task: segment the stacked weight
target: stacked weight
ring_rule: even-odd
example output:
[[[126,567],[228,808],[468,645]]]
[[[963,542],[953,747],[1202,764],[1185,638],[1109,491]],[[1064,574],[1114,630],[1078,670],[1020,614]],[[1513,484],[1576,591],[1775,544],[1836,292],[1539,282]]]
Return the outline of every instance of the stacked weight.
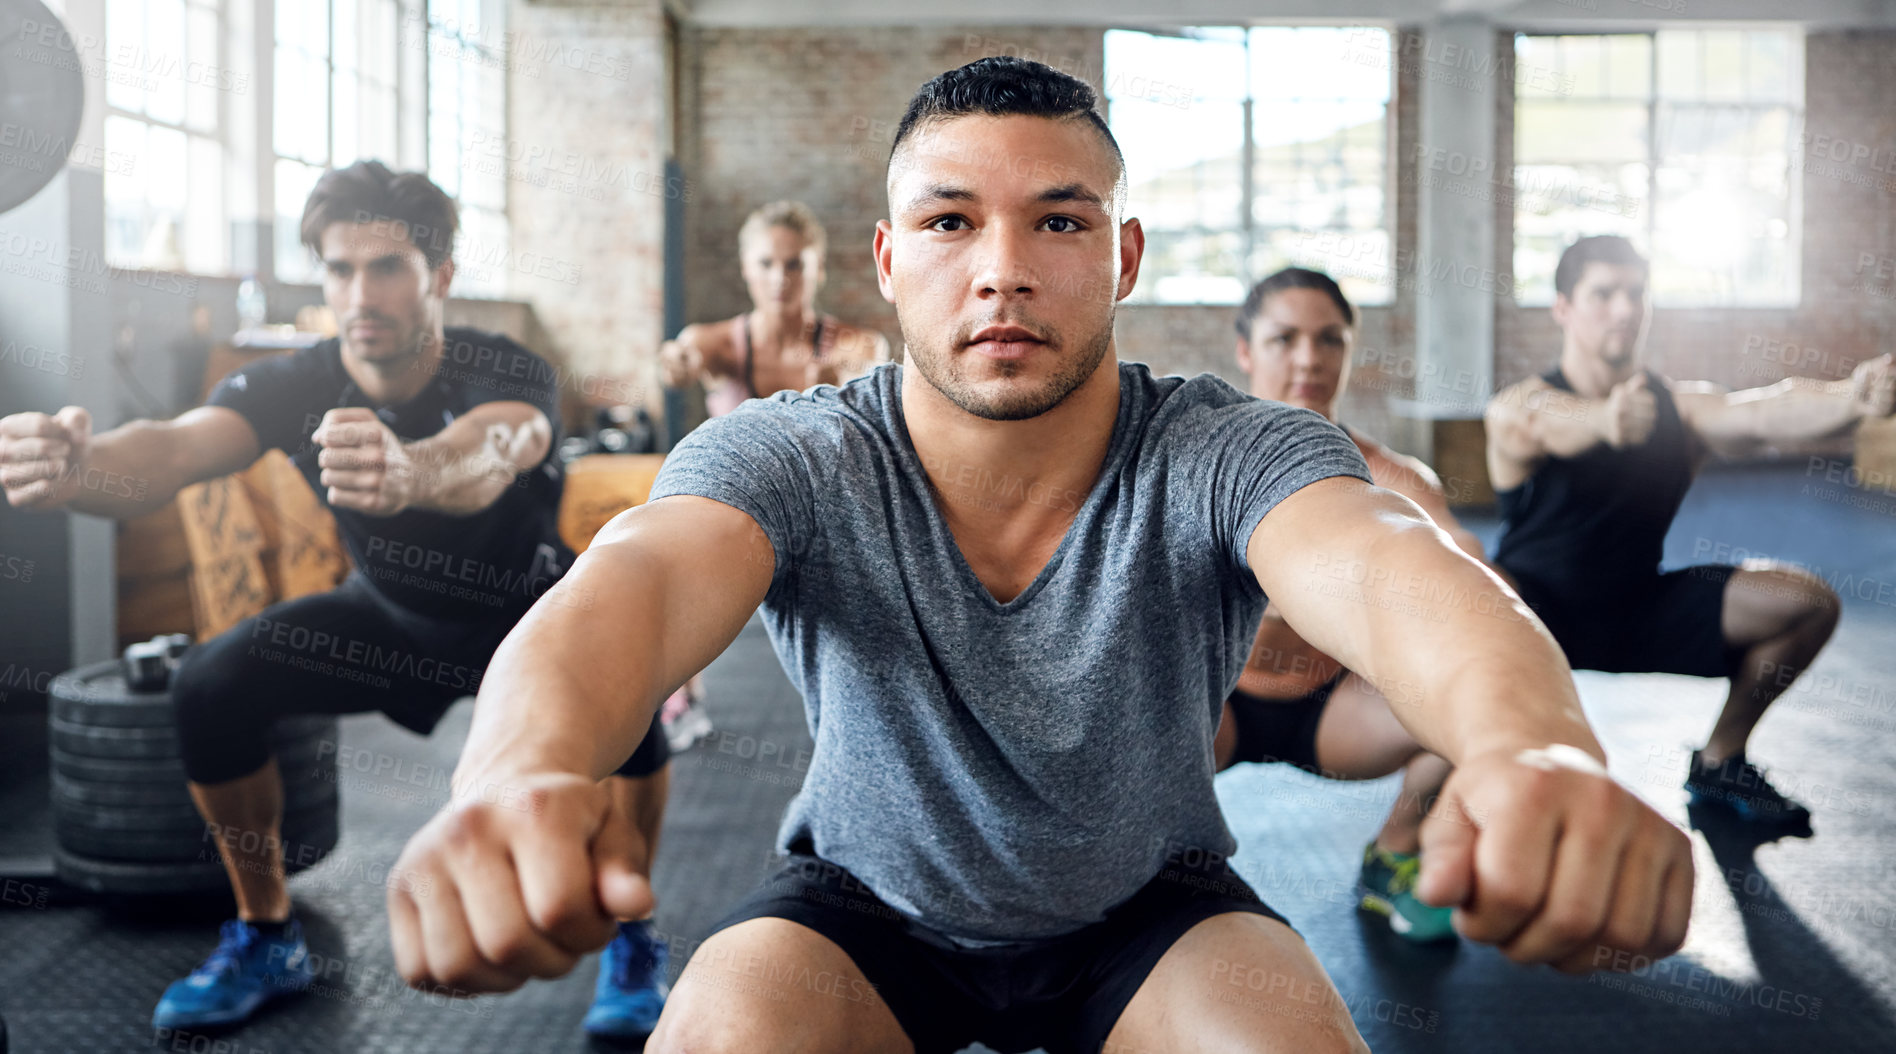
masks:
[[[70,885],[100,893],[125,894],[206,893],[229,888],[216,844],[188,795],[169,692],[129,688],[119,661],[107,661],[69,671],[54,679],[50,689],[51,799],[56,840],[55,865],[60,878]],[[270,737],[285,787],[281,851],[290,874],[309,867],[332,850],[338,838],[338,802],[334,763],[337,726],[334,717],[313,716],[281,721]]]

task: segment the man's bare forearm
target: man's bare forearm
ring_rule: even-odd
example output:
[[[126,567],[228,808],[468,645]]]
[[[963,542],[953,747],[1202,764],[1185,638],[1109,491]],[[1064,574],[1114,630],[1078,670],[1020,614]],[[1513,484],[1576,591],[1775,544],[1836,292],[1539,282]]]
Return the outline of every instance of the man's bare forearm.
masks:
[[[478,695],[473,724],[456,773],[490,777],[507,772],[569,772],[599,778],[616,768],[639,745],[665,692],[663,609],[666,577],[660,565],[634,546],[607,546],[590,549],[517,625],[492,657]]]
[[[703,499],[671,499],[624,513],[607,526],[560,583],[539,600],[496,651],[481,685],[469,738],[455,777],[490,780],[527,772],[567,772],[598,778],[618,767],[640,744],[663,697],[713,660],[734,639],[768,587],[772,565],[769,544],[760,540],[762,553],[750,551],[752,522],[729,508],[705,517]]]
[[[1383,682],[1398,719],[1425,744],[1451,761],[1490,749],[1567,743],[1603,760],[1603,752],[1584,717],[1564,654],[1523,601],[1489,570],[1427,532],[1406,529],[1382,535],[1372,547],[1368,563],[1374,568],[1403,569],[1385,577],[1395,597],[1414,600],[1413,606],[1371,598],[1368,637],[1376,679]]]
[[[551,446],[549,430],[537,414],[529,419],[510,414],[480,415],[478,411],[464,416],[437,435],[404,444],[413,467],[415,495],[410,506],[451,515],[470,515],[488,507],[516,482],[519,473],[541,462]]]
[[[1314,484],[1285,499],[1255,530],[1247,551],[1265,594],[1304,639],[1375,685],[1388,700],[1396,717],[1426,748],[1452,761],[1495,749],[1569,744],[1597,757],[1601,749],[1584,720],[1564,655],[1522,601],[1494,573],[1458,549],[1415,503],[1394,493],[1351,480],[1333,479]]]
[[[177,438],[163,422],[136,420],[93,437],[83,462],[68,469],[60,484],[67,497],[62,506],[76,512],[117,519],[130,518],[156,511],[174,498],[179,490],[192,481],[180,477],[175,449]]]
[[[1813,441],[1832,436],[1857,423],[1862,415],[1861,408],[1852,400],[1850,380],[1827,382],[1805,377],[1791,377],[1765,387],[1734,392],[1727,396],[1720,431],[1735,432],[1762,442],[1793,443]]]

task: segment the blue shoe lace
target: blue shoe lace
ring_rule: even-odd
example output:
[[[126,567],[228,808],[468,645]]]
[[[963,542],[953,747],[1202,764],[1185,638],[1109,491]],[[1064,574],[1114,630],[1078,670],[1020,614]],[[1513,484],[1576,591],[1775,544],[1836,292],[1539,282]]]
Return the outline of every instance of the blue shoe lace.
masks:
[[[192,976],[215,975],[222,973],[239,973],[243,968],[245,957],[258,942],[260,935],[256,929],[238,919],[232,919],[223,923],[220,929],[220,942],[207,959],[194,970]]]

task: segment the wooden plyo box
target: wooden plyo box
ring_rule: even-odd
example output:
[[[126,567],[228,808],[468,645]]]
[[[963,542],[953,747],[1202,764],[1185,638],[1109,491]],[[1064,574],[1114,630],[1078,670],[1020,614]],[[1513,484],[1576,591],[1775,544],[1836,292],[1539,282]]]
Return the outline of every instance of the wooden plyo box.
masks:
[[[118,538],[118,635],[120,647],[162,633],[185,632],[198,641],[210,638],[278,601],[333,588],[349,567],[331,517],[284,454],[272,450],[243,472],[185,487],[174,501],[158,511],[120,523]]]
[[[1865,419],[1856,430],[1854,465],[1867,486],[1896,490],[1896,417]]]
[[[646,502],[664,458],[664,454],[593,454],[580,457],[566,465],[564,489],[558,517],[558,529],[562,539],[576,553],[585,551],[600,528],[621,512]]]

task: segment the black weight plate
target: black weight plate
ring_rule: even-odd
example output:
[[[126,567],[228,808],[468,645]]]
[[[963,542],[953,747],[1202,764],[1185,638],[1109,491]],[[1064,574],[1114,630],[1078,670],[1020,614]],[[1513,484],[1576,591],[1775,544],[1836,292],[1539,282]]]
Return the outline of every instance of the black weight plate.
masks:
[[[53,718],[49,721],[50,739],[53,746],[68,753],[91,757],[152,759],[157,758],[176,758],[178,754],[178,740],[175,727],[116,727],[76,724]]]
[[[130,782],[77,779],[55,771],[51,779],[53,801],[82,808],[103,807],[127,807],[143,809],[162,809],[176,807],[196,810],[183,779],[169,782]],[[337,783],[315,778],[292,778],[287,769],[284,781],[284,798],[287,809],[336,797]]]
[[[14,0],[0,7],[0,40],[7,41],[7,60],[0,63],[0,125],[21,127],[21,132],[0,138],[0,214],[28,200],[59,173],[79,134],[85,94],[79,47],[45,6],[37,0]],[[28,25],[54,28],[46,35],[28,30]]]

